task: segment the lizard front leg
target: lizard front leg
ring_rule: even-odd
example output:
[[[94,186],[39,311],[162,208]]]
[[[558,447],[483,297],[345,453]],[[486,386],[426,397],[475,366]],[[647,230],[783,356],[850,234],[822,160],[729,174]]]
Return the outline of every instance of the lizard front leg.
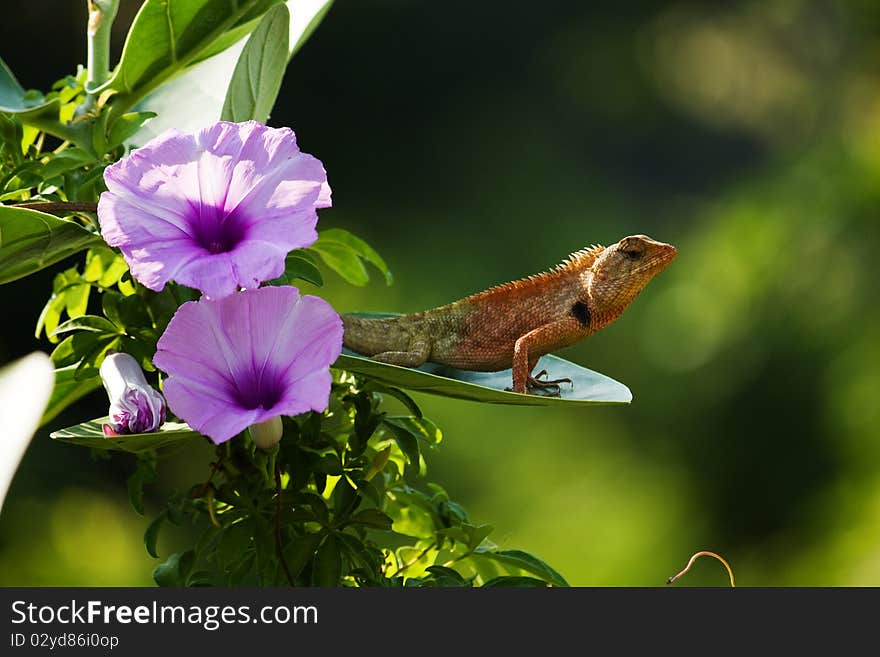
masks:
[[[541,356],[563,346],[570,344],[583,334],[584,328],[574,317],[566,317],[535,329],[522,336],[515,342],[513,358],[513,392],[526,393],[528,385],[531,379],[530,373]]]
[[[550,396],[559,396],[560,390],[559,384],[566,383],[573,385],[572,379],[565,377],[551,380],[547,378],[549,375],[546,369],[533,376],[530,375],[527,384],[527,388],[534,388],[551,391],[556,391]],[[530,365],[530,370],[534,370],[534,365]]]
[[[374,360],[404,367],[417,367],[425,363],[430,355],[431,350],[429,341],[423,338],[417,338],[412,341],[407,351],[387,351],[376,354],[371,357]]]

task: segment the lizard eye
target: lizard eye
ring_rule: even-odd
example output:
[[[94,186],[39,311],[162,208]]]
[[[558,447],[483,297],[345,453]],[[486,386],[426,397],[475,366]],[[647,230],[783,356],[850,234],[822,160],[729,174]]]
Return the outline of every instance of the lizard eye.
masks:
[[[628,259],[635,261],[639,260],[643,257],[644,251],[640,249],[636,248],[630,248],[628,249],[621,249],[620,252],[624,254]]]

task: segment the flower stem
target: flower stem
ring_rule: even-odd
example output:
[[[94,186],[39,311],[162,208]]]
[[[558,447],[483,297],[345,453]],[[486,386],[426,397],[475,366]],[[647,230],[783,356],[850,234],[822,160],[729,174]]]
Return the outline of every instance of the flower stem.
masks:
[[[110,39],[112,24],[118,10],[119,0],[87,0],[89,15],[87,34],[87,73],[86,88],[88,96],[81,110],[85,114],[93,109],[97,100],[97,95],[93,92],[110,78]]]
[[[83,212],[97,212],[97,203],[91,202],[35,202],[31,203],[20,203],[14,204],[9,207],[13,207],[37,210],[50,213],[65,214]]]
[[[281,474],[280,466],[276,463],[274,470],[274,474],[276,493],[275,526],[275,541],[278,558],[290,586],[294,586],[294,580],[283,553],[283,546],[281,532],[282,489]]]

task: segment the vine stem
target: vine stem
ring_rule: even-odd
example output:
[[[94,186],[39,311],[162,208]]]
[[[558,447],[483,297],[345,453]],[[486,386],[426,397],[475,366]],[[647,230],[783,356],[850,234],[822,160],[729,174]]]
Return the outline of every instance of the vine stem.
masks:
[[[431,544],[426,547],[413,559],[398,569],[395,574],[399,575],[400,573],[409,568],[415,564],[425,556],[429,551],[437,546],[436,542],[432,542]]]
[[[106,82],[110,76],[110,39],[112,25],[118,10],[119,0],[87,0],[89,15],[87,31],[87,77],[86,84],[87,98],[83,105],[80,109],[81,113],[87,113],[93,109],[97,100],[97,96],[94,91]]]
[[[709,551],[699,551],[692,556],[683,570],[668,579],[666,583],[671,584],[689,571],[695,561],[702,556],[708,556],[714,558],[723,564],[727,571],[729,576],[731,588],[735,588],[734,575],[732,569],[726,560],[716,553]]]
[[[37,210],[45,212],[62,214],[66,213],[85,212],[97,212],[97,203],[91,202],[36,202],[32,203],[20,203],[9,206],[12,207]]]
[[[290,586],[294,586],[294,579],[290,571],[283,553],[281,534],[281,519],[282,493],[281,474],[280,465],[275,463],[274,473],[276,492],[275,533],[275,541],[278,557]]]

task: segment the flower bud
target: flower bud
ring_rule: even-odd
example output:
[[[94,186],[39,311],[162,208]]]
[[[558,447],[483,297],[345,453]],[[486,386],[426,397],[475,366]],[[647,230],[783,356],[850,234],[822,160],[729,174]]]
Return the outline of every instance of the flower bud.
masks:
[[[164,423],[166,415],[166,405],[163,397],[149,385],[139,364],[131,355],[124,353],[112,353],[105,358],[100,368],[100,374],[110,401],[109,416],[112,423],[103,426],[105,435],[115,435],[154,432]]]
[[[282,420],[280,416],[276,416],[265,421],[251,425],[249,429],[251,437],[257,447],[265,451],[271,450],[280,442],[283,432]]]

